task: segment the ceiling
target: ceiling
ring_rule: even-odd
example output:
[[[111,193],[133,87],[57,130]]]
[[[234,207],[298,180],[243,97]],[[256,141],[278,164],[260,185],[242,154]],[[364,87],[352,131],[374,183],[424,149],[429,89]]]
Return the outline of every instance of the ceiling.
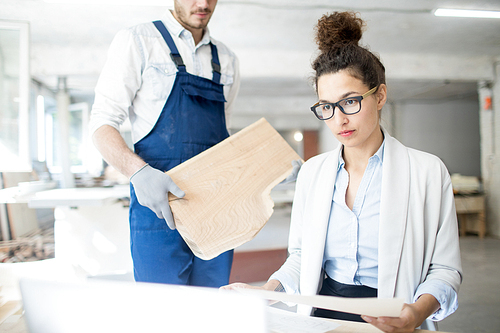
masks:
[[[213,36],[225,43],[235,51],[240,59],[242,71],[242,94],[263,94],[284,95],[313,93],[307,78],[310,74],[310,61],[313,57],[316,49],[313,39],[313,26],[321,15],[337,10],[353,10],[360,13],[368,26],[361,42],[381,55],[402,53],[426,56],[430,54],[442,57],[459,54],[465,57],[488,57],[500,59],[500,20],[488,19],[444,18],[432,16],[432,10],[439,7],[500,10],[500,2],[496,0],[475,1],[465,0],[382,0],[376,1],[354,0],[347,1],[333,0],[220,0],[209,26]],[[96,5],[47,3],[41,0],[0,0],[0,20],[29,21],[31,33],[31,75],[49,87],[55,89],[58,76],[67,76],[71,95],[91,95],[97,78],[106,58],[106,51],[113,37],[118,30],[132,25],[157,19],[166,10],[165,6]],[[456,96],[476,95],[477,90],[476,83],[444,80],[435,81],[394,78],[388,77],[389,87],[394,99],[452,98]]]

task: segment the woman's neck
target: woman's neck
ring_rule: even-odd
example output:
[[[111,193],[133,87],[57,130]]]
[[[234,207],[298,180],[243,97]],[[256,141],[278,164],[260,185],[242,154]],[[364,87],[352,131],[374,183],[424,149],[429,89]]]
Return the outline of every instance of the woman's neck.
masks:
[[[364,170],[368,162],[369,158],[373,156],[378,150],[383,143],[384,137],[381,129],[370,141],[360,146],[356,147],[343,147],[343,157],[345,164],[346,169],[351,168],[360,169]]]

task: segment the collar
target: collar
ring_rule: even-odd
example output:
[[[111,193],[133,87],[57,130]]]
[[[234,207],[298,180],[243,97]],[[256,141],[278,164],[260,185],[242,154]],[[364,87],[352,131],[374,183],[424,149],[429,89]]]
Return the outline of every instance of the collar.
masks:
[[[379,159],[377,160],[381,163],[383,163],[384,152],[385,142],[385,134],[383,142],[377,151],[374,155],[370,157],[370,160],[375,159]],[[343,145],[339,151],[339,155],[338,162],[337,173],[345,164],[345,162],[342,155],[344,146],[343,148]]]

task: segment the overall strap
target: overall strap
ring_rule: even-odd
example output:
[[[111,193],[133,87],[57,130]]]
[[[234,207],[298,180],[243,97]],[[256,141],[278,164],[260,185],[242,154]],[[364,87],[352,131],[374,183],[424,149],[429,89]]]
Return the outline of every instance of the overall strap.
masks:
[[[171,52],[170,55],[171,58],[179,71],[185,72],[186,70],[185,64],[183,62],[181,55],[180,55],[176,46],[170,34],[164,25],[161,21],[154,21],[153,23],[159,31],[167,44]]]
[[[213,72],[213,79],[212,79],[215,83],[220,84],[221,72],[221,68],[218,55],[217,48],[211,41],[210,43],[212,55],[212,61],[211,61]]]
[[[172,38],[170,34],[164,25],[161,21],[154,21],[153,23],[159,31],[163,37],[169,48],[171,52],[170,55],[174,63],[179,71],[186,71],[185,65]],[[221,72],[221,68],[217,48],[212,42],[210,42],[212,57],[212,61],[211,61],[213,72],[213,77],[212,79],[215,83],[220,84]]]

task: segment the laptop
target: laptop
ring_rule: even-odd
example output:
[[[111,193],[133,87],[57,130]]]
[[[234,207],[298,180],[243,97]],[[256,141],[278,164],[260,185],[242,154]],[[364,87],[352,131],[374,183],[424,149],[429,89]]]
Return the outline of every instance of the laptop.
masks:
[[[266,303],[263,299],[238,293],[208,288],[104,280],[81,282],[62,282],[28,278],[19,280],[27,327],[30,333],[117,332],[167,332],[198,333],[202,332],[235,333],[261,333],[268,332],[266,325]]]

